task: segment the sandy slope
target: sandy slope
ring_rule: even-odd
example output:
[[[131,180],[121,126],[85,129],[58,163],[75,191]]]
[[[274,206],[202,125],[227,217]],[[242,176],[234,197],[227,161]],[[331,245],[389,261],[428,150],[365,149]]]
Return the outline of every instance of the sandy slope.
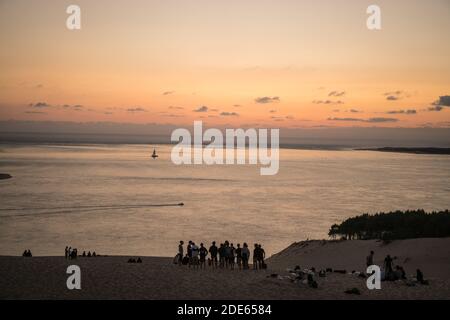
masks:
[[[450,238],[440,238],[436,239],[420,239],[398,240],[385,245],[380,241],[371,240],[365,241],[342,241],[338,242],[326,241],[306,241],[295,243],[284,250],[270,258],[271,267],[284,269],[298,265],[307,268],[314,267],[318,269],[330,267],[336,269],[341,269],[363,271],[365,267],[366,262],[365,258],[372,249],[375,253],[374,263],[382,266],[385,257],[388,253],[393,257],[397,257],[393,263],[403,266],[408,275],[414,273],[417,268],[421,269],[427,277],[437,277],[445,279],[450,279]]]
[[[450,239],[416,239],[394,242],[386,246],[374,241],[328,242],[314,241],[297,243],[268,259],[269,269],[264,271],[194,270],[173,265],[171,258],[143,257],[143,264],[127,264],[128,257],[114,257],[80,258],[74,261],[67,261],[62,257],[0,257],[0,299],[176,299],[419,299],[450,299]],[[372,248],[376,253],[376,262],[380,262],[386,253],[396,256],[409,274],[417,267],[422,268],[431,285],[410,287],[400,282],[391,283],[383,282],[382,290],[370,291],[366,288],[365,280],[352,275],[331,273],[325,278],[318,278],[319,288],[313,289],[302,283],[293,283],[287,279],[269,278],[270,273],[287,275],[285,268],[295,266],[323,268],[328,267],[361,270],[365,262],[365,255]],[[80,266],[82,274],[82,289],[70,291],[66,287],[66,269],[69,264],[76,264]],[[361,296],[344,294],[345,290],[355,287],[361,290]]]

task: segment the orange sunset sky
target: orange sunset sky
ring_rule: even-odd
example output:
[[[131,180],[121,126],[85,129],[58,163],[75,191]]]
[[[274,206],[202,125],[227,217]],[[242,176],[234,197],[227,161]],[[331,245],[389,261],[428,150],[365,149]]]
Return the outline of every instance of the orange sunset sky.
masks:
[[[44,1],[0,0],[0,120],[10,120],[149,123],[187,125],[196,120],[203,120],[209,125],[285,127],[350,126],[419,127],[450,127],[450,0],[421,1],[417,0],[373,1],[356,0],[276,1],[259,0],[219,1],[215,0],[79,1]],[[382,12],[382,31],[369,31],[366,26],[366,8],[371,4],[380,5]],[[75,3],[81,7],[81,30],[66,29],[66,7]]]

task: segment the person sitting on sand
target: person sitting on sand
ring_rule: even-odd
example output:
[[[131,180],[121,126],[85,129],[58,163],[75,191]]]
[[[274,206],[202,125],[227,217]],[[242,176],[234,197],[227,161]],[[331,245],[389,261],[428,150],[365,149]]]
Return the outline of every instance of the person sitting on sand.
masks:
[[[27,257],[28,252],[26,251],[28,250],[24,250],[23,254],[22,255],[23,257]]]
[[[87,257],[91,257],[91,253],[92,252],[88,251]]]
[[[200,267],[201,269],[206,267],[206,257],[208,253],[208,250],[205,248],[203,243],[201,243],[200,246],[199,250],[200,262]]]
[[[372,265],[373,265],[374,257],[374,251],[370,251],[370,253],[366,258],[366,266],[368,267]]]
[[[86,257],[86,252],[84,251],[83,250],[82,257]]]
[[[68,258],[71,259],[72,257],[72,249],[70,246],[68,249]]]
[[[212,244],[209,249],[209,252],[211,256],[211,265],[213,268],[217,268],[217,259],[218,249],[214,240],[212,243]]]
[[[237,247],[235,251],[236,257],[236,261],[237,267],[238,267],[240,271],[242,267],[242,257],[241,253],[242,249],[241,250],[240,245],[238,242]]]
[[[394,271],[395,279],[396,280],[405,280],[406,278],[406,273],[403,267],[397,265],[395,268],[395,273]]]
[[[421,283],[419,284],[428,285],[429,283],[429,281],[424,279],[424,277],[423,272],[419,269],[417,269],[416,272],[416,276],[417,282]]]
[[[138,263],[142,263],[142,260],[139,256],[136,262]]]
[[[66,246],[65,249],[65,259],[68,259],[68,246]]]
[[[27,257],[32,257],[32,254],[30,249],[28,249],[27,253]]]
[[[97,255],[95,251],[93,251],[92,256],[92,257],[96,257]]]
[[[247,242],[246,244],[244,241],[243,246],[243,247],[241,251],[242,261],[243,265],[243,269],[249,269],[248,260],[249,262],[250,254],[250,250],[248,248]]]
[[[77,257],[77,250],[78,249],[74,248],[71,253],[71,259],[76,259]]]
[[[178,263],[180,267],[182,264],[182,262],[184,254],[183,245],[184,245],[184,241],[180,240],[178,248]]]

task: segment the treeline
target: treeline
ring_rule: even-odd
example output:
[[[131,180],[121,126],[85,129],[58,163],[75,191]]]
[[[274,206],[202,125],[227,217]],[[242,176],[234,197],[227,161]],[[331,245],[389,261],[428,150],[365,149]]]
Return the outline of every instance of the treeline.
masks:
[[[450,213],[448,210],[428,213],[423,210],[416,210],[412,211],[399,211],[384,213],[378,213],[374,215],[365,214],[347,219],[340,224],[335,224],[331,226],[328,235],[334,239],[338,237],[350,240],[353,239],[364,239],[362,240],[375,239],[390,240],[416,238],[425,238],[450,237]]]

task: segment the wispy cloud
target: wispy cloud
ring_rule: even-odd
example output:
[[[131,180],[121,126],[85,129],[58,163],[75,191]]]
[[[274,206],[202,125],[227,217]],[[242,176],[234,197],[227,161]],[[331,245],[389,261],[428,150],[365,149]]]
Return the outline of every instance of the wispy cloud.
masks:
[[[223,116],[239,116],[239,114],[235,112],[221,112],[220,115]]]
[[[47,112],[37,111],[26,111],[23,113],[30,114],[47,114]]]
[[[198,108],[193,110],[195,112],[208,112],[208,107],[206,106],[202,106]]]
[[[147,110],[141,107],[135,107],[133,108],[129,108],[128,107],[127,112],[137,113],[135,112],[147,112]]]
[[[85,108],[83,107],[85,106],[83,106],[79,104],[74,105],[64,104],[62,107],[65,109],[69,109],[79,111]]]
[[[339,97],[344,96],[346,92],[344,91],[332,91],[327,95],[330,97]]]
[[[401,90],[395,90],[397,91],[386,92],[383,94],[386,98],[386,100],[391,101],[396,101],[401,99],[410,97],[411,95],[411,94],[405,91]]]
[[[161,94],[163,95],[170,95],[175,93],[175,91],[166,91]]]
[[[335,101],[331,100],[316,100],[312,101],[312,103],[317,104],[335,105],[344,104],[344,102],[340,100]]]
[[[417,114],[417,111],[414,109],[408,109],[406,110],[391,110],[384,113],[389,114],[400,114],[413,115]]]
[[[443,110],[445,108],[439,105],[435,105],[437,106],[429,107],[427,110],[431,112],[439,112]]]
[[[355,118],[341,118],[336,117],[332,118],[329,118],[326,120],[331,121],[337,121],[352,122],[356,122],[375,123],[379,123],[394,122],[398,122],[398,119],[394,118],[390,118],[376,117],[367,119]]]
[[[184,110],[184,108],[182,107],[174,106],[170,106],[167,108],[175,110]]]
[[[255,102],[259,104],[263,104],[274,103],[280,102],[280,98],[277,96],[272,97],[266,96],[262,97],[259,97],[255,98]]]
[[[39,108],[46,108],[51,106],[51,105],[45,102],[38,102],[36,103],[30,103],[29,105],[30,107]]]

